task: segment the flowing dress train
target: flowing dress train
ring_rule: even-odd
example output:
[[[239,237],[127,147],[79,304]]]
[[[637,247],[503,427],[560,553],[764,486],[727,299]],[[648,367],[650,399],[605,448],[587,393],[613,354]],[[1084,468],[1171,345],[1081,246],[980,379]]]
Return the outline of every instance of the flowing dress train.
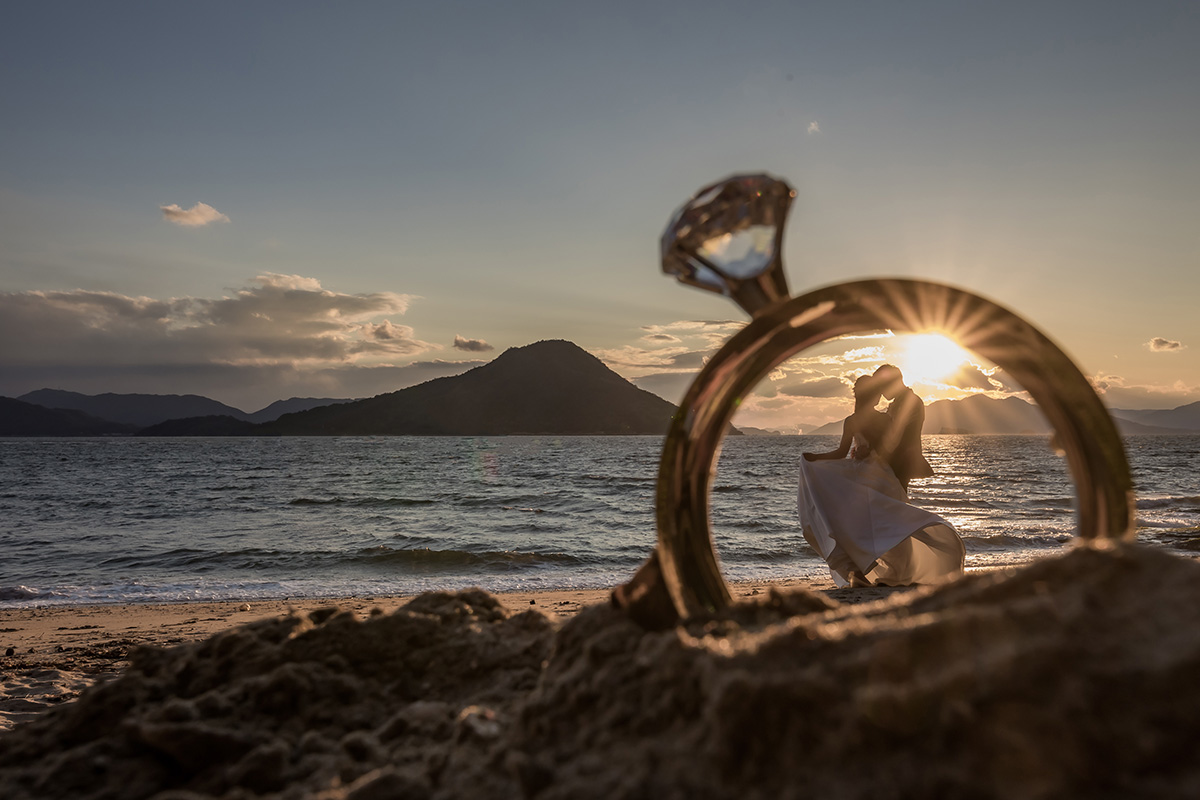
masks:
[[[848,585],[850,570],[860,570],[872,584],[895,586],[932,583],[963,573],[966,548],[953,526],[939,516],[909,504],[905,490],[885,461],[875,453],[864,459],[800,460],[798,506],[804,538],[828,563],[836,585]]]

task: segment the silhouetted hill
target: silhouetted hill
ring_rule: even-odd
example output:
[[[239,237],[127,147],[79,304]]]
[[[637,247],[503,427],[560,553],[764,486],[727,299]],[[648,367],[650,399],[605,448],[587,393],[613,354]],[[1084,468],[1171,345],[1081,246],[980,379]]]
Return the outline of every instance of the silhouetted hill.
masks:
[[[277,401],[260,410],[247,415],[250,422],[259,423],[274,421],[284,414],[300,412],[327,405],[341,404],[354,401],[349,398],[302,398],[294,397],[289,399]]]
[[[1051,427],[1036,405],[1016,397],[997,399],[982,395],[974,395],[960,400],[939,400],[927,406],[923,431],[925,435],[951,434],[1049,434]],[[1125,435],[1152,434],[1184,434],[1190,431],[1141,424],[1116,417],[1114,411],[1114,418],[1120,432]],[[835,420],[809,433],[815,435],[841,433],[843,420]]]
[[[1124,435],[1184,435],[1200,433],[1199,431],[1176,428],[1169,428],[1138,423],[1119,417],[1114,414],[1112,416],[1120,433]]]
[[[1113,415],[1136,423],[1164,428],[1183,429],[1189,431],[1200,431],[1200,401],[1171,409],[1141,410],[1113,409]]]
[[[676,406],[649,392],[641,390],[573,343],[555,339],[508,350],[492,361],[458,376],[446,377],[373,398],[289,414],[261,427],[261,432],[288,435],[496,435],[529,434],[569,435],[580,434],[665,434]]]
[[[77,410],[98,418],[143,428],[171,419],[217,415],[225,415],[244,420],[250,419],[245,412],[208,398],[196,395],[107,394],[89,395],[56,389],[42,389],[20,396],[19,400],[48,408]]]
[[[959,433],[988,434],[1047,434],[1052,428],[1037,406],[1017,397],[994,399],[985,395],[973,395],[959,400],[943,400],[932,403],[927,407],[924,434]]]
[[[168,420],[138,431],[138,436],[157,436],[161,437],[178,436],[236,436],[253,435],[258,433],[258,425],[249,421],[236,419],[227,415],[214,415],[210,416]]]
[[[97,418],[76,410],[66,409],[53,409],[11,398],[0,397],[0,436],[92,436],[118,434],[130,434],[136,431],[134,427]]]

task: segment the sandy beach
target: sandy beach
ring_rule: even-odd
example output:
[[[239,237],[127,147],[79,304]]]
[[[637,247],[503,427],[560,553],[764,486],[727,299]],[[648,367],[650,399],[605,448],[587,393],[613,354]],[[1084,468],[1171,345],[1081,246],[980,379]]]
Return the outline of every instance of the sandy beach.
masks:
[[[227,629],[268,618],[308,614],[327,607],[347,611],[364,620],[374,613],[389,614],[413,599],[413,595],[235,602],[194,602],[170,604],[138,604],[0,609],[0,711],[0,732],[75,697],[88,686],[116,675],[129,664],[129,653],[135,648],[145,646],[167,648],[200,641]],[[609,589],[501,593],[495,597],[514,612],[534,608],[559,622],[587,606],[608,603]],[[780,589],[803,587],[827,593],[843,602],[861,602],[890,594],[895,589],[836,590],[831,581],[813,582],[800,580],[780,583],[748,582],[731,585],[736,598],[753,598],[773,585]]]
[[[0,624],[15,655],[4,656],[5,720],[14,727],[0,734],[0,796],[14,800],[54,797],[174,800],[273,798],[380,800],[385,798],[840,797],[1122,797],[1179,798],[1200,796],[1200,688],[1200,562],[1143,545],[1079,547],[1017,568],[972,574],[944,585],[897,590],[738,584],[729,611],[660,631],[646,631],[608,603],[606,591],[495,595],[478,590],[427,593],[413,598],[345,598],[338,603],[197,604],[7,611]]]
[[[412,595],[310,599],[302,601],[202,602],[0,609],[0,695],[0,732],[51,707],[74,698],[89,685],[117,674],[128,665],[130,652],[139,646],[171,647],[202,640],[224,630],[259,620],[294,614],[302,616],[323,608],[347,609],[363,620],[376,608],[387,614],[412,599]],[[585,605],[601,602],[608,596],[606,590],[516,593],[499,598],[511,608],[534,606],[553,616],[572,614]]]

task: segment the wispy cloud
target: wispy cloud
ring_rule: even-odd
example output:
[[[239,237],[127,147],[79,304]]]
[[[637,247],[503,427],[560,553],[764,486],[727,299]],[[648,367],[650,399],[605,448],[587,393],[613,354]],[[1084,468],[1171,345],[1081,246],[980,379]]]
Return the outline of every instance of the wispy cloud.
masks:
[[[694,371],[700,368],[715,349],[693,350],[683,346],[657,349],[648,349],[632,345],[622,347],[598,350],[594,354],[612,368],[632,373],[648,370],[661,371],[661,370]]]
[[[1109,408],[1126,409],[1173,408],[1200,400],[1200,386],[1190,385],[1181,380],[1168,384],[1154,384],[1136,383],[1121,376],[1101,372],[1090,378],[1092,385],[1101,396]]]
[[[978,366],[968,362],[964,362],[950,375],[943,380],[945,385],[964,390],[977,389],[987,391],[994,391],[1001,388],[999,383],[994,383],[989,375]]]
[[[1162,337],[1154,337],[1143,345],[1153,352],[1174,352],[1187,348],[1179,341],[1170,340]]]
[[[229,217],[208,204],[202,203],[196,203],[191,209],[184,209],[177,204],[159,206],[165,220],[186,227],[201,227],[216,222],[230,222]]]
[[[821,131],[819,124],[815,121],[811,121],[807,127],[807,131],[810,135],[820,133]]]
[[[817,346],[810,351],[792,358],[772,371],[744,401],[739,416],[769,409],[794,415],[806,424],[812,424],[814,415],[841,412],[851,401],[850,387],[856,375],[871,371],[884,361],[884,346],[864,343],[861,339],[893,338],[891,334],[873,334],[866,336],[851,336]],[[638,343],[594,353],[612,368],[631,378],[636,385],[674,402],[679,401],[699,370],[727,340],[745,326],[746,322],[729,320],[683,320],[663,325],[646,326]],[[783,398],[769,405],[765,400]]]
[[[743,321],[733,320],[682,320],[662,325],[650,325],[641,327],[646,333],[643,339],[650,341],[667,341],[692,336],[700,336],[713,345],[719,345],[727,338],[743,328],[747,323]]]
[[[779,386],[777,391],[783,395],[794,397],[832,398],[850,396],[850,384],[838,377],[823,377]]]
[[[695,371],[731,336],[745,326],[746,322],[726,320],[682,320],[667,324],[645,326],[641,329],[644,333],[635,344],[595,351],[595,355],[613,368],[630,376],[642,377],[647,371],[658,372],[666,370]]]
[[[695,372],[688,372],[675,372],[653,373],[635,378],[631,381],[638,387],[657,395],[677,405],[682,399],[687,389],[695,378]]]
[[[388,354],[399,355],[417,354],[431,349],[434,345],[416,339],[414,330],[411,326],[394,324],[389,319],[377,324],[367,323],[360,328],[364,336],[348,350],[353,355],[369,354],[380,355]]]
[[[234,370],[251,383],[250,372],[287,376],[292,383],[320,373],[402,366],[413,357],[439,348],[416,337],[413,329],[389,318],[406,312],[414,296],[387,292],[348,294],[324,289],[316,279],[293,275],[264,274],[249,285],[219,298],[190,297],[158,299],[89,291],[0,293],[0,373],[6,377],[0,392],[41,388],[39,384],[22,389],[15,385],[20,376],[59,376],[57,388],[73,388],[69,377],[107,373],[112,384],[105,391],[134,391],[120,388],[121,375],[139,375],[139,391],[178,392],[186,376]],[[338,391],[335,396],[354,396],[350,391]]]
[[[481,339],[469,339],[456,334],[452,346],[456,349],[468,352],[485,352],[495,350],[494,346]]]

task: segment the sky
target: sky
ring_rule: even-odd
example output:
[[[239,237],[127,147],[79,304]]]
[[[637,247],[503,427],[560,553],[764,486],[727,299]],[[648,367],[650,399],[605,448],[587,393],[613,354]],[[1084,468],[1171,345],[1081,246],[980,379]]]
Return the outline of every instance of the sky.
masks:
[[[209,3],[57,2],[8,4],[0,41],[0,396],[51,388],[83,392],[198,393],[249,411],[292,396],[364,397],[462,371],[543,338],[572,340],[642,387],[676,402],[705,359],[747,321],[727,298],[681,286],[660,272],[659,239],[673,211],[701,187],[730,174],[769,172],[796,188],[783,254],[792,293],[865,277],[902,276],[951,283],[1013,308],[1063,347],[1114,408],[1169,408],[1200,400],[1200,152],[1200,4],[1193,2],[522,2]],[[735,422],[794,432],[845,415],[852,378],[889,359],[909,367],[910,381],[926,399],[1017,391],[971,353],[914,356],[931,344],[885,336],[822,344],[787,363],[744,403]]]

